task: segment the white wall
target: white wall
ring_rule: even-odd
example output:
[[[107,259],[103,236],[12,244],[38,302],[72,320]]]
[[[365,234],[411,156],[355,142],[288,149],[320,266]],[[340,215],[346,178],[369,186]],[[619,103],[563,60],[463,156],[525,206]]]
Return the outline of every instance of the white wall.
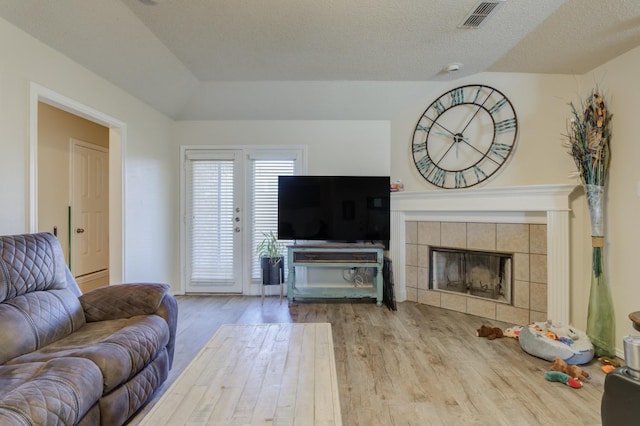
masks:
[[[124,137],[125,172],[124,193],[126,212],[124,237],[125,257],[125,281],[137,280],[173,282],[177,276],[174,260],[177,256],[175,219],[172,207],[177,196],[171,189],[174,177],[167,166],[172,160],[169,140],[172,121],[140,101],[18,29],[4,20],[0,19],[0,90],[0,178],[2,182],[0,186],[0,235],[29,232],[28,212],[29,188],[29,109],[30,83],[34,82],[57,93],[126,123],[126,133]]]
[[[326,174],[365,175],[389,175],[390,171],[389,157],[390,141],[389,122],[384,120],[360,121],[311,121],[307,120],[281,121],[180,121],[175,123],[173,136],[174,146],[173,151],[177,153],[180,145],[296,145],[307,146],[308,165],[308,173],[316,175]]]

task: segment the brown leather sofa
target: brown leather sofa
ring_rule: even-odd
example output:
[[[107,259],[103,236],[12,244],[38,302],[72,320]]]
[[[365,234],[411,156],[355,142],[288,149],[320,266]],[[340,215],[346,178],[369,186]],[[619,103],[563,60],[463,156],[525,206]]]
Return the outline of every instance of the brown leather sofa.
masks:
[[[61,248],[56,238],[48,233],[0,236],[0,425],[122,425],[137,411],[166,379],[173,360],[177,314],[177,305],[166,284],[140,283],[108,286],[81,294],[65,263]]]

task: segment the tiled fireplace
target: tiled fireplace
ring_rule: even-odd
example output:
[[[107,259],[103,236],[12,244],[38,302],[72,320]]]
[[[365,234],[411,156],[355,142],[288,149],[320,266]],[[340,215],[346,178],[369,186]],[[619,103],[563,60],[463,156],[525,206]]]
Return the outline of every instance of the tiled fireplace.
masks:
[[[543,321],[547,319],[547,281],[546,224],[421,221],[405,221],[405,282],[408,300],[516,324],[526,324],[532,321]],[[488,253],[495,252],[513,254],[513,297],[509,300],[492,300],[472,294],[463,294],[450,291],[429,288],[430,267],[429,254],[432,247],[441,247],[476,250]]]
[[[429,191],[392,193],[391,222],[392,230],[390,252],[394,265],[394,277],[397,301],[407,300],[516,324],[522,324],[549,319],[569,323],[569,197],[576,185],[545,185],[502,188],[486,188],[449,191]],[[429,251],[431,247],[457,248],[487,252],[513,253],[513,281],[511,301],[486,299],[474,295],[429,289]]]

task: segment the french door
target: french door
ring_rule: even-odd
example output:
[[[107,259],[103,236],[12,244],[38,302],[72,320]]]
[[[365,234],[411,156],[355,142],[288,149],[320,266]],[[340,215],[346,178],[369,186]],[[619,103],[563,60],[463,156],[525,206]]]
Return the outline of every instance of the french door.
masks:
[[[186,151],[185,162],[186,197],[185,202],[186,258],[185,267],[186,293],[242,293],[242,232],[243,228],[242,179],[242,150],[194,150]]]
[[[278,176],[304,173],[304,148],[269,148],[261,147],[234,149],[192,146],[183,148],[183,210],[184,214],[183,233],[183,274],[185,282],[184,288],[186,293],[227,293],[260,294],[261,273],[256,252],[257,245],[270,231],[277,232],[277,214]]]

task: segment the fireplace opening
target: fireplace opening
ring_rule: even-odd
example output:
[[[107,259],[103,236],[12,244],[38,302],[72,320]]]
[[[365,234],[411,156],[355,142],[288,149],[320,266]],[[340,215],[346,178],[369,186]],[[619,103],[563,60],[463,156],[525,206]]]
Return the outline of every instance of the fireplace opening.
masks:
[[[429,289],[461,293],[511,304],[512,300],[512,270],[513,254],[444,248],[430,247],[429,252]]]

